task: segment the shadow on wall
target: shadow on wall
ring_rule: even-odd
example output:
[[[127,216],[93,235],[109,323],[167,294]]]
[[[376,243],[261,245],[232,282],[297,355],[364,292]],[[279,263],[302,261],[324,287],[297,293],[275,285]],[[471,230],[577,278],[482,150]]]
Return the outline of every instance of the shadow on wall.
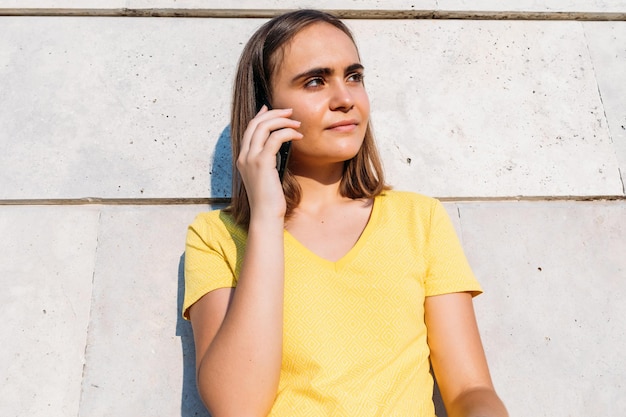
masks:
[[[183,253],[180,258],[178,270],[177,318],[176,329],[176,335],[180,337],[182,346],[183,364],[182,397],[181,395],[181,417],[210,417],[200,398],[197,390],[195,374],[195,351],[191,324],[182,318],[182,307],[184,295],[184,261],[185,257]]]
[[[181,254],[178,270],[176,335],[180,337],[182,346],[183,364],[183,374],[181,404],[181,417],[210,417],[199,396],[196,385],[195,366],[195,349],[191,324],[182,318],[182,309],[184,294],[184,263],[185,255]],[[231,196],[232,182],[232,166],[230,134],[230,125],[227,125],[222,131],[215,146],[210,174],[211,198],[227,198]]]
[[[436,416],[439,417],[447,417],[447,415],[441,396],[436,380],[434,380],[433,402],[434,402]]]
[[[228,198],[231,196],[232,186],[232,151],[230,139],[230,125],[227,125],[221,133],[216,143],[210,172],[211,198]]]

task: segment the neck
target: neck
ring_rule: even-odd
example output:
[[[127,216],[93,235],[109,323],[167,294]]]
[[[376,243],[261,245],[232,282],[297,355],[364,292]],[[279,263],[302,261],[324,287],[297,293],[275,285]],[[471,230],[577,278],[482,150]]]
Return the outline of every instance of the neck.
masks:
[[[306,211],[317,211],[323,207],[327,207],[345,200],[345,197],[341,196],[339,189],[343,173],[343,162],[323,170],[316,169],[309,172],[294,172],[294,175],[302,191],[300,203],[298,209]]]

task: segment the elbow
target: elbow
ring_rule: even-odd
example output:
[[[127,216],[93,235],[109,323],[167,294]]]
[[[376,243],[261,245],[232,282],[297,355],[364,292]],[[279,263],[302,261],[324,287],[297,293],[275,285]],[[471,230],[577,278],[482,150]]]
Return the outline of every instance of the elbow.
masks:
[[[260,395],[258,391],[254,393],[247,392],[243,387],[236,387],[230,386],[211,375],[206,372],[202,374],[198,372],[196,378],[197,389],[200,397],[205,407],[212,417],[263,417],[267,416],[273,404],[273,399],[269,400]]]
[[[508,413],[505,406],[498,396],[493,388],[489,387],[479,387],[465,390],[448,403],[450,404],[445,404],[449,417],[508,417]]]
[[[267,409],[250,404],[245,399],[241,398],[235,401],[229,402],[222,399],[213,401],[209,399],[201,398],[204,404],[211,417],[230,417],[234,416],[241,417],[265,417],[268,415],[270,408]]]

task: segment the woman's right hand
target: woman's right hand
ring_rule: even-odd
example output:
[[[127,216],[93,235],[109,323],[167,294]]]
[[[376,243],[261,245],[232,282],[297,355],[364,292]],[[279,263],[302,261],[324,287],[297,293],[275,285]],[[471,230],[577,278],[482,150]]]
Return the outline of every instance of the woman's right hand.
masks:
[[[281,183],[276,168],[276,156],[282,143],[293,140],[300,140],[304,136],[296,130],[300,127],[300,122],[289,118],[292,113],[292,109],[276,109],[270,110],[264,105],[254,118],[250,121],[243,135],[240,152],[236,164],[245,186],[252,217],[261,216],[275,216],[284,217],[286,210],[286,203]]]
[[[202,399],[213,416],[236,416],[267,415],[276,398],[282,361],[284,292],[284,218],[286,203],[276,167],[276,154],[283,142],[302,139],[302,135],[297,130],[301,123],[290,118],[292,109],[269,110],[264,106],[250,122],[243,135],[240,153],[236,164],[246,188],[251,211],[250,223],[236,288],[219,288],[206,294],[190,307],[190,314],[196,350],[197,384]]]

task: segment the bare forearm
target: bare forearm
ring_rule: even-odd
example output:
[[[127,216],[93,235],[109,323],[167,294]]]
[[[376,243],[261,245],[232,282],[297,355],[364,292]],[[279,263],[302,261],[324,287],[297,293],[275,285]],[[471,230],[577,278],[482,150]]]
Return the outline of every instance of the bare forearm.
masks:
[[[508,413],[504,405],[493,389],[486,388],[474,389],[461,394],[453,401],[445,406],[449,417],[508,417]]]
[[[282,357],[283,291],[284,283],[283,220],[271,218],[262,220],[251,219],[246,249],[237,287],[222,325],[198,367],[198,385],[203,399],[214,417],[222,415],[265,415],[273,403],[276,394]]]

